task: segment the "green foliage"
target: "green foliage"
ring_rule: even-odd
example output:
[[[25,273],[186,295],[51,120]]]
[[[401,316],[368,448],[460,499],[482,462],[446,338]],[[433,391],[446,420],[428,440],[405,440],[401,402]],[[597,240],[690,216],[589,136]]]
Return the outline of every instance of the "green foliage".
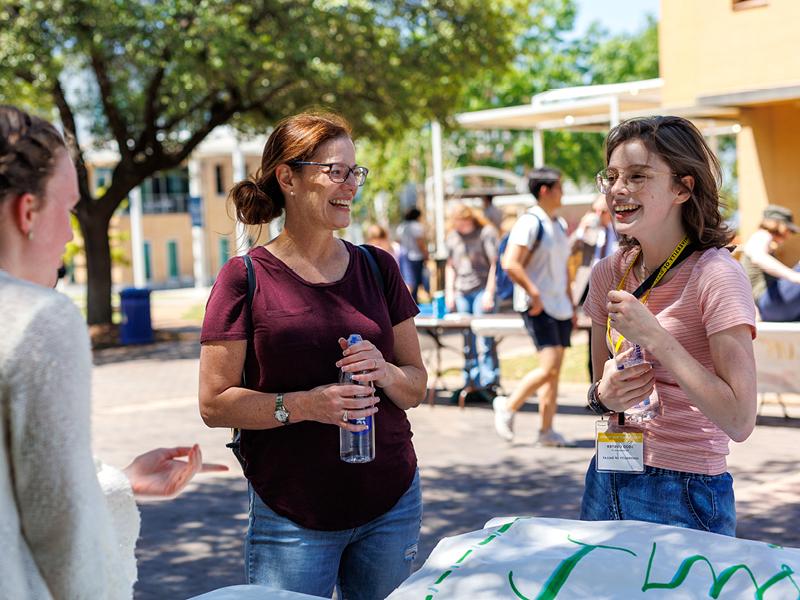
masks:
[[[402,138],[403,132],[451,113],[470,81],[483,72],[502,68],[513,59],[526,3],[522,0],[77,0],[0,0],[0,101],[25,105],[29,103],[57,109],[78,165],[82,199],[76,209],[89,253],[89,322],[94,323],[110,320],[110,253],[106,229],[114,211],[133,187],[155,172],[177,167],[215,127],[229,122],[243,130],[264,131],[279,119],[308,107],[330,107],[351,120],[357,135],[377,139]],[[114,141],[121,156],[107,191],[98,198],[92,196],[79,146],[83,122],[97,144]]]
[[[643,30],[635,34],[611,35],[597,24],[593,24],[582,38],[571,36],[575,18],[574,0],[548,0],[531,6],[530,27],[518,40],[519,53],[511,69],[501,74],[491,73],[471,86],[469,95],[461,110],[475,110],[510,106],[528,103],[534,95],[552,89],[574,86],[623,82],[658,77],[658,45],[656,21],[651,17]],[[531,132],[515,132],[453,131],[453,144],[458,150],[458,165],[482,164],[524,172],[533,162]],[[561,169],[567,178],[581,184],[589,184],[603,164],[602,145],[604,134],[574,131],[546,131],[544,138],[546,162]]]

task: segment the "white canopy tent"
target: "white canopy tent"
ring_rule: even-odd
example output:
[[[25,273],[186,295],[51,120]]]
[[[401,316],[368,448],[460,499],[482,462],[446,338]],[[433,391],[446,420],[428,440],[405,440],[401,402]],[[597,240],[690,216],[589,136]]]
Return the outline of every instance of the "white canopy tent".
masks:
[[[630,82],[553,89],[533,96],[529,104],[456,114],[453,121],[461,127],[467,129],[531,130],[533,137],[533,167],[543,166],[545,159],[543,132],[547,130],[566,130],[592,132],[604,132],[617,125],[620,121],[635,117],[659,114],[672,114],[690,119],[709,137],[739,132],[740,128],[738,121],[739,111],[735,108],[707,103],[701,105],[667,107],[663,105],[661,91],[663,87],[663,79],[650,79]],[[442,258],[447,254],[444,248],[444,202],[445,188],[442,154],[441,128],[439,123],[432,123],[433,185],[426,189],[426,205],[433,208],[436,237],[436,256]]]

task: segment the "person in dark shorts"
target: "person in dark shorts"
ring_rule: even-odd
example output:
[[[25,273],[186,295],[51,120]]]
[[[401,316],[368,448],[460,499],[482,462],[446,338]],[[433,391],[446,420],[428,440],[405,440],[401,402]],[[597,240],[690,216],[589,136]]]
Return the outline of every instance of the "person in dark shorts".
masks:
[[[553,427],[557,399],[558,383],[565,347],[569,347],[574,315],[574,308],[568,290],[567,262],[570,254],[570,245],[566,232],[566,223],[554,214],[561,205],[562,190],[560,171],[543,166],[534,170],[529,177],[529,188],[538,202],[518,219],[510,233],[507,248],[503,256],[503,267],[514,284],[514,309],[521,314],[539,354],[539,366],[525,375],[510,396],[497,396],[493,403],[495,428],[499,436],[509,442],[513,440],[513,419],[528,397],[538,390],[541,421],[537,444],[544,446],[566,446],[567,442]]]
[[[280,121],[268,139],[257,175],[235,185],[230,195],[241,223],[263,225],[285,213],[285,226],[276,238],[249,251],[256,287],[249,302],[246,261],[237,257],[224,264],[211,291],[201,334],[200,409],[207,426],[240,428],[244,472],[249,484],[249,522],[245,543],[245,566],[248,583],[330,598],[337,587],[338,598],[369,600],[386,597],[410,575],[417,550],[422,508],[417,462],[406,410],[419,404],[425,394],[427,379],[414,323],[418,309],[404,283],[393,256],[370,245],[363,250],[333,235],[351,224],[351,206],[369,171],[358,165],[348,123],[335,113],[304,113]],[[376,414],[374,419],[376,451],[373,461],[357,465],[339,460],[339,430],[364,431],[366,426],[356,421]],[[364,397],[364,386],[337,383],[340,369],[353,373],[354,380],[376,386]],[[354,332],[364,340],[347,348],[346,338]],[[244,368],[247,386],[241,383]]]

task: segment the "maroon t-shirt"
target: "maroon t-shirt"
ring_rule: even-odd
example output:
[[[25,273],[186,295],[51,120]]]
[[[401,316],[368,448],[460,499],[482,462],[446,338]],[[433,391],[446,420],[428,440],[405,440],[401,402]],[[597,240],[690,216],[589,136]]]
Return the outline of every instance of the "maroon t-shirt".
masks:
[[[250,318],[254,326],[254,343],[248,350],[245,368],[249,387],[268,393],[302,391],[338,381],[339,372],[334,363],[343,356],[337,339],[356,333],[376,345],[388,363],[394,360],[393,326],[415,315],[419,311],[405,286],[393,257],[384,251],[370,247],[385,280],[385,290],[380,286],[365,257],[354,245],[345,242],[351,258],[344,276],[334,283],[309,283],[261,246],[250,250],[256,281],[251,314],[247,301],[247,279],[244,261],[238,257],[225,263],[209,295],[200,341],[247,340]],[[390,510],[411,484],[417,466],[407,414],[378,390],[380,411],[375,415],[376,459],[368,464],[350,464],[339,460],[339,428],[334,425],[306,421],[266,430],[243,430],[240,447],[246,460],[245,474],[260,497],[272,510],[307,528],[322,530],[342,530],[362,525]]]

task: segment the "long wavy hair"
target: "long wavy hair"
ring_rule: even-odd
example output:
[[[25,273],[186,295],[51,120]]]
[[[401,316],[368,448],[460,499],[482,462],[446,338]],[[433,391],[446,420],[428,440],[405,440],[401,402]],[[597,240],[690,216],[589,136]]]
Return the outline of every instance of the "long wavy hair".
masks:
[[[610,131],[605,142],[606,166],[614,150],[622,144],[632,140],[639,140],[650,150],[667,163],[676,175],[674,179],[675,185],[683,186],[679,178],[691,175],[695,181],[689,200],[682,205],[681,213],[682,223],[687,234],[697,249],[720,248],[729,244],[735,234],[726,225],[720,212],[719,188],[721,181],[721,172],[719,162],[700,132],[689,120],[675,116],[655,116],[630,119],[619,124]],[[627,236],[621,236],[620,246],[629,247],[638,245],[638,241]]]

